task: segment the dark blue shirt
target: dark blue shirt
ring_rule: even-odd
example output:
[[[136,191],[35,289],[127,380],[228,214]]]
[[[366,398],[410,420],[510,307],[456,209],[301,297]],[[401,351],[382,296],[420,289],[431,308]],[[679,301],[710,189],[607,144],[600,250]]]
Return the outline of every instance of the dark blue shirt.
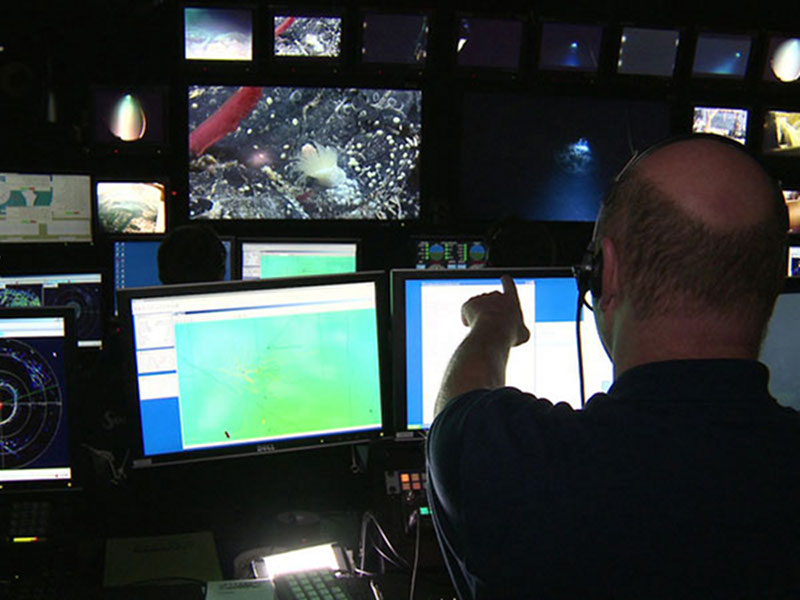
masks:
[[[794,410],[779,406],[768,393],[768,370],[758,362],[731,360],[654,362],[622,373],[607,394],[593,395],[583,411],[537,399],[512,388],[472,391],[453,400],[436,419],[427,438],[429,494],[437,535],[454,583],[462,598],[800,598],[800,418]]]

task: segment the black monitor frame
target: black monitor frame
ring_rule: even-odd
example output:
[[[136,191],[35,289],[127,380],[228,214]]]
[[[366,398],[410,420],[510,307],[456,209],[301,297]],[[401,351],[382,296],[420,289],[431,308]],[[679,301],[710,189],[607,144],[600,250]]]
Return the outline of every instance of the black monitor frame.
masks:
[[[387,400],[390,396],[388,281],[386,273],[378,271],[363,271],[357,273],[313,276],[294,278],[237,281],[164,286],[145,288],[126,288],[118,291],[123,344],[128,349],[125,367],[125,397],[128,407],[128,418],[133,425],[130,443],[133,451],[133,464],[134,468],[190,463],[229,458],[239,458],[369,442],[382,437],[390,430],[391,408]],[[214,448],[150,455],[145,454],[141,424],[141,415],[135,360],[133,355],[134,337],[131,302],[136,299],[252,291],[358,282],[374,282],[376,294],[376,323],[378,335],[377,345],[379,364],[381,423],[380,428],[344,433],[320,434],[279,440],[261,441]]]

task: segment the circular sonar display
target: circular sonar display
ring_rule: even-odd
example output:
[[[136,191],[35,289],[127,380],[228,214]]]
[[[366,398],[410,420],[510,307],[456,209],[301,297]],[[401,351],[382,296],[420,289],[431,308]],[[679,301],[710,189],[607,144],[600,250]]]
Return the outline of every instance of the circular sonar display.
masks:
[[[20,340],[0,340],[0,468],[17,468],[29,465],[43,456],[56,436],[64,407],[58,378],[48,363],[38,351]]]
[[[59,286],[45,291],[47,305],[54,306],[66,306],[71,308],[75,311],[77,336],[79,340],[90,339],[100,339],[102,335],[102,323],[103,317],[101,307],[101,299],[102,291],[99,284],[90,284],[84,285],[74,284],[67,286]]]

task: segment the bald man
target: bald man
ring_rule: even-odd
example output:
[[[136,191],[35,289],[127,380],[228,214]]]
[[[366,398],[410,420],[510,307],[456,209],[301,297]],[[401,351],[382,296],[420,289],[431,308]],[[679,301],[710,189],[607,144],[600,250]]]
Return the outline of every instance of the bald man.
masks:
[[[582,412],[502,386],[509,349],[528,340],[513,280],[504,277],[504,291],[471,298],[462,308],[462,320],[471,329],[448,364],[437,402],[437,415],[427,439],[429,494],[437,536],[460,598],[800,598],[800,418],[794,410],[780,407],[768,392],[768,369],[757,361],[760,344],[785,272],[787,216],[780,190],[753,159],[732,143],[713,136],[694,136],[662,144],[642,155],[615,179],[603,203],[593,242],[593,305],[598,330],[616,370],[609,393],[594,394]]]

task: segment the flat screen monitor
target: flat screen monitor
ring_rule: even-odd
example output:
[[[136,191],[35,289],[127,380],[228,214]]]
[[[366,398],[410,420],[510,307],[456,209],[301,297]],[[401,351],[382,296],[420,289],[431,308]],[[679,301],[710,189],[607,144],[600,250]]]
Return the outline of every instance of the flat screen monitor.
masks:
[[[131,395],[136,401],[135,418],[139,432],[134,466],[139,466],[257,454],[363,441],[381,435],[383,424],[382,400],[383,314],[387,307],[385,273],[365,272],[354,274],[235,282],[124,290],[120,292],[122,321],[131,337],[128,343],[134,368]]]
[[[96,181],[97,212],[99,228],[104,234],[119,235],[164,234],[166,230],[166,186],[164,181]]]
[[[800,155],[800,111],[780,110],[768,110],[764,115],[762,145],[763,154],[770,156],[786,156],[795,157]]]
[[[747,141],[747,125],[749,110],[740,108],[705,106],[695,106],[693,110],[693,132],[714,134],[726,137],[745,145]]]
[[[747,35],[730,35],[710,33],[702,33],[698,35],[692,71],[692,75],[696,77],[710,77],[736,79],[743,79],[746,73],[753,39]]]
[[[189,148],[192,159],[189,174],[189,215],[190,219],[246,220],[416,220],[420,213],[420,152],[422,139],[421,90],[406,89],[340,88],[316,87],[242,87],[197,85],[189,87]]]
[[[70,272],[56,273],[50,272],[36,273],[27,272],[16,274],[6,273],[0,276],[0,308],[45,307],[71,307],[75,312],[75,328],[78,347],[101,348],[103,338],[104,306],[103,275],[101,272]]]
[[[74,442],[71,438],[70,418],[74,402],[70,379],[76,367],[74,313],[70,308],[11,308],[0,311],[0,387],[2,394],[0,405],[0,491],[61,490],[73,487],[75,483]]]
[[[477,236],[470,237],[427,236],[423,237],[414,237],[412,241],[415,257],[415,269],[461,269],[482,268],[486,266],[488,259],[488,248],[484,240]]]
[[[92,195],[91,176],[87,174],[23,173],[0,173],[0,243],[92,242]]]
[[[113,267],[114,291],[129,287],[143,287],[156,286],[161,284],[159,277],[157,255],[163,236],[144,239],[137,239],[115,240],[113,244]],[[226,263],[225,280],[230,280],[232,276],[232,253],[233,239],[222,237],[222,241],[226,248],[228,258]]]
[[[253,10],[248,8],[241,8],[202,6],[185,6],[184,11],[184,56],[186,60],[221,61],[253,61]]]
[[[424,14],[409,14],[369,12],[363,15],[361,58],[365,64],[387,64],[424,65],[427,57],[427,49],[429,26],[429,17]]]
[[[797,341],[800,337],[800,279],[787,279],[783,293],[778,297],[761,350],[760,360],[770,368],[770,392],[782,405],[791,407],[800,411],[800,385],[797,380],[800,375],[800,355],[797,351]]]
[[[402,429],[427,429],[432,422],[435,401],[448,361],[468,331],[461,321],[461,305],[475,295],[502,290],[500,277],[507,273],[512,275],[517,286],[525,322],[531,333],[530,341],[511,350],[506,373],[506,384],[554,402],[565,402],[578,410],[581,405],[581,396],[576,333],[577,285],[570,272],[564,269],[484,269],[471,271],[392,270],[393,327],[396,407],[400,411],[398,427]],[[613,380],[613,368],[598,337],[593,316],[582,316],[581,331],[586,394],[608,390]]]
[[[671,135],[671,108],[667,102],[626,99],[473,92],[464,97],[460,171],[459,217],[466,219],[493,222],[509,217],[530,221],[594,221],[604,193],[611,180],[633,154]]]
[[[273,17],[274,36],[273,41],[273,56],[281,58],[285,57],[294,58],[337,58],[341,55],[342,17],[335,15],[302,15],[281,13]]]
[[[649,76],[672,77],[674,72],[680,36],[679,31],[668,29],[654,29],[630,27],[624,27],[620,41],[619,56],[617,64],[617,72],[626,75],[644,75]]]
[[[458,31],[456,44],[457,64],[462,67],[493,68],[507,70],[517,70],[519,66],[523,31],[523,22],[518,19],[506,19],[466,16],[460,16],[458,20]]]
[[[241,279],[259,279],[342,273],[351,273],[357,271],[358,244],[357,240],[291,240],[243,239],[239,241],[240,249]]]
[[[596,72],[599,66],[602,36],[602,27],[598,25],[585,25],[561,23],[546,23],[542,25],[539,60],[540,69],[547,70],[581,72]]]

